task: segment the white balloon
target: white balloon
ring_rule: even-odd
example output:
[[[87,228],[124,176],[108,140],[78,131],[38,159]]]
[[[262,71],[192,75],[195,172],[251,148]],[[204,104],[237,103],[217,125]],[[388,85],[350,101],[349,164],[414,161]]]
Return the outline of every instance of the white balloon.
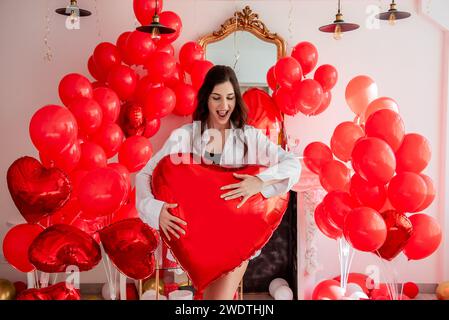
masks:
[[[168,299],[171,300],[193,300],[193,293],[189,290],[175,290],[171,292],[170,292],[168,296]]]
[[[277,300],[292,300],[293,298],[293,293],[291,289],[287,286],[283,285],[279,287],[278,287],[276,291],[274,293],[274,299]]]
[[[281,278],[276,278],[272,280],[269,285],[269,292],[272,297],[274,297],[274,294],[277,289],[281,286],[285,286],[289,287],[288,283],[285,279]]]
[[[140,300],[156,300],[156,291],[152,289],[148,289],[150,290],[145,291],[142,295]],[[159,300],[167,300],[167,297],[163,295],[159,295]]]
[[[348,297],[353,298],[354,298],[358,300],[363,299],[369,299],[367,295],[363,292],[355,292],[353,293]]]
[[[111,298],[111,293],[113,293],[110,287],[109,282],[107,282],[103,285],[102,290],[102,296],[104,300],[119,300],[120,286],[119,281],[115,282],[115,288],[114,286],[115,292],[115,297],[114,294]],[[111,284],[114,285],[114,283]]]
[[[348,283],[346,289],[346,296],[350,296],[352,294],[356,292],[364,292],[363,290],[358,284],[354,283]]]

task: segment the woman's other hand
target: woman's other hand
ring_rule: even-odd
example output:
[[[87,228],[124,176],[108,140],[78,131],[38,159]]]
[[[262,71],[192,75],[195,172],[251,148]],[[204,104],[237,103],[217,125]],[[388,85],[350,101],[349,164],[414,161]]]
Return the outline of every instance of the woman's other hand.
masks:
[[[174,235],[178,240],[181,234],[185,235],[185,230],[179,225],[188,225],[185,221],[171,214],[168,210],[169,209],[177,207],[177,204],[171,204],[165,203],[162,208],[159,220],[159,227],[164,233],[168,240],[171,241],[170,234]]]
[[[228,192],[221,195],[221,198],[225,198],[223,199],[228,200],[239,198],[242,198],[241,202],[236,206],[239,208],[252,196],[262,191],[264,186],[264,182],[259,178],[251,175],[234,173],[234,177],[238,178],[243,180],[238,183],[228,185],[221,187],[221,191],[222,190],[234,189]]]

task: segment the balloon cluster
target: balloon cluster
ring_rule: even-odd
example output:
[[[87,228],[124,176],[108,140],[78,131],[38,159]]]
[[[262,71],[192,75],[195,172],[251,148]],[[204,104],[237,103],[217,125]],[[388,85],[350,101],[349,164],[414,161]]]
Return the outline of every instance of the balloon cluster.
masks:
[[[310,72],[314,70],[318,62],[318,52],[315,46],[309,42],[299,42],[293,49],[290,56],[279,59],[275,65],[271,67],[267,73],[267,82],[269,86],[273,91],[273,98],[277,106],[282,113],[292,116],[300,112],[308,116],[317,115],[326,110],[332,100],[331,90],[337,82],[338,78],[338,74],[336,68],[328,64],[322,65],[316,69],[312,79],[305,78]]]
[[[44,106],[36,111],[30,120],[29,132],[32,143],[38,149],[40,161],[31,157],[18,158],[10,167],[7,174],[8,187],[14,202],[27,223],[12,228],[4,238],[3,249],[6,259],[18,270],[28,272],[36,269],[47,272],[59,272],[69,265],[76,265],[82,270],[89,270],[97,264],[101,257],[99,247],[101,230],[107,227],[102,234],[105,250],[119,269],[128,276],[143,279],[151,273],[155,266],[152,254],[159,239],[139,221],[134,201],[136,191],[131,188],[131,174],[141,169],[152,156],[152,145],[148,139],[156,134],[160,126],[161,119],[171,113],[181,116],[191,115],[195,109],[197,92],[207,72],[214,65],[206,60],[203,48],[194,42],[185,43],[180,50],[178,63],[172,44],[179,36],[182,29],[182,21],[176,13],[169,11],[159,12],[160,22],[174,29],[175,33],[153,38],[148,34],[137,31],[125,32],[119,36],[115,44],[104,42],[97,45],[87,63],[88,71],[96,81],[92,82],[82,74],[70,73],[63,77],[57,88],[62,105],[53,104]],[[147,0],[134,0],[133,6],[136,17],[144,25],[149,24],[155,10],[155,2]],[[113,244],[120,232],[134,236],[119,245],[125,251],[117,252],[117,245]],[[125,267],[123,261],[134,261],[134,267]],[[158,9],[162,10],[164,1],[158,0]],[[142,250],[148,250],[150,255],[141,256]]]
[[[366,76],[358,76],[350,81],[346,89],[346,100],[350,108],[357,116],[355,123],[350,121],[339,124],[335,129],[330,141],[330,147],[320,142],[312,142],[304,149],[304,162],[309,169],[319,175],[321,184],[328,193],[315,210],[315,220],[318,227],[326,236],[335,239],[344,237],[353,248],[363,251],[372,252],[387,260],[391,260],[402,252],[411,260],[424,259],[436,251],[441,241],[441,229],[437,220],[421,212],[430,206],[435,197],[435,190],[432,179],[422,172],[427,166],[431,157],[430,143],[424,136],[414,133],[406,133],[404,124],[395,101],[387,97],[377,98],[377,86],[373,80]]]

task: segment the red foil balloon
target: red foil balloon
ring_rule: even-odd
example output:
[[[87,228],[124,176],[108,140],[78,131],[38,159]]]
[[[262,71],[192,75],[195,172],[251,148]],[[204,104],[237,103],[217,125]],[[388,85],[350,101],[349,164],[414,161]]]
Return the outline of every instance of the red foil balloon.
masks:
[[[86,271],[90,270],[100,262],[101,258],[101,253],[100,248],[96,241],[90,236],[84,232],[73,226],[62,224],[58,224],[50,227],[37,236],[31,245],[28,252],[30,261],[38,270],[49,273],[60,272],[65,272],[67,267],[72,266],[78,267],[80,271]]]
[[[28,223],[35,223],[43,218],[56,212],[69,200],[71,191],[71,184],[69,179],[66,174],[59,169],[55,168],[47,169],[41,165],[39,161],[31,157],[22,157],[14,162],[9,168],[7,174],[7,178],[8,188],[15,204],[22,215]]]
[[[18,300],[81,300],[80,292],[71,285],[65,282],[61,282],[54,285],[47,287],[38,289],[34,288],[22,291],[16,298]]]
[[[100,238],[106,252],[114,264],[122,273],[131,278],[138,280],[146,278],[154,272],[155,268],[155,262],[153,253],[156,249],[159,241],[159,237],[157,231],[153,229],[136,217],[135,219],[128,219],[117,222],[105,228],[100,231]]]
[[[387,237],[384,243],[376,252],[379,256],[389,261],[396,257],[404,248],[410,238],[412,234],[413,228],[412,224],[408,218],[403,214],[393,210],[389,210],[382,213],[381,214],[386,224],[387,230]]]
[[[197,164],[193,163],[192,155],[184,154],[184,159],[190,160],[189,164],[173,164],[169,155],[162,159],[155,168],[151,182],[153,191],[157,199],[170,203],[178,203],[177,207],[171,210],[171,213],[187,222],[187,226],[183,226],[186,232],[180,239],[172,239],[168,241],[163,234],[163,239],[171,249],[177,260],[188,274],[196,288],[201,291],[209,284],[216,279],[237,267],[265,245],[280,222],[288,204],[288,194],[273,197],[266,199],[260,193],[250,198],[241,208],[237,209],[238,199],[227,201],[219,197],[225,192],[219,189],[225,185],[238,182],[233,173],[247,174],[254,175],[265,169],[259,166],[248,166],[239,169],[231,168],[225,168],[215,165]],[[239,234],[238,238],[232,235]]]

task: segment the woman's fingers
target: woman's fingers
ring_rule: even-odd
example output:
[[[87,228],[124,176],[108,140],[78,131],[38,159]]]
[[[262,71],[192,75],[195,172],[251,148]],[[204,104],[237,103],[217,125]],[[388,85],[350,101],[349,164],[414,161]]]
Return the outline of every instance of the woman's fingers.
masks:
[[[177,204],[172,204],[166,203],[165,206],[167,208],[173,208],[177,207]]]
[[[169,226],[178,231],[184,235],[186,234],[185,230],[182,228],[177,224],[173,222],[171,222],[170,221]]]
[[[232,184],[221,187],[220,190],[234,189],[240,187],[240,183],[235,183],[237,184]]]
[[[183,225],[187,225],[187,222],[173,215],[170,215],[170,221],[175,221],[173,222],[179,223]]]
[[[230,200],[242,197],[244,196],[243,192],[238,192],[240,193],[237,193],[231,196],[226,197],[225,200]]]
[[[251,176],[247,174],[242,174],[234,173],[234,176],[241,179],[246,178]]]
[[[167,227],[167,230],[171,233],[178,239],[180,238],[179,234],[176,232],[174,228],[172,228],[169,224]]]
[[[237,208],[241,208],[239,207],[243,206],[244,203],[248,200],[250,196],[244,196],[244,197],[240,203],[239,204],[238,206],[237,204]]]
[[[239,189],[235,189],[229,192],[223,194],[219,197],[223,198],[234,195],[235,194],[240,193],[243,191],[240,188]]]
[[[161,226],[161,228],[160,228],[163,232],[169,241],[171,241],[171,239],[166,229],[166,228]]]

